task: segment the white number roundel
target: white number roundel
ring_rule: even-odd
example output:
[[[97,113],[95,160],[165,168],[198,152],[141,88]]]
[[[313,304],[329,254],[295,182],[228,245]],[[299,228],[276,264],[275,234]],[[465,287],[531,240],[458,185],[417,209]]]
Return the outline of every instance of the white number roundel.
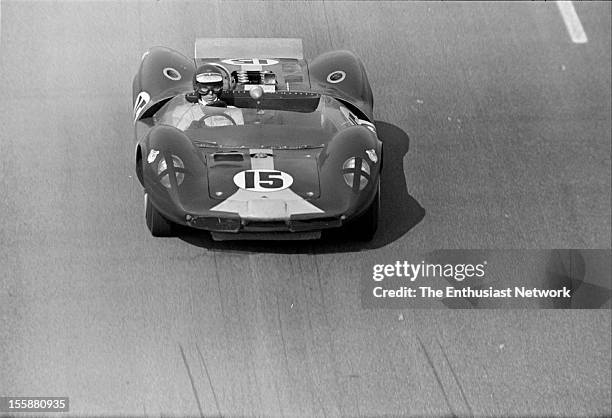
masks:
[[[239,66],[246,65],[262,65],[260,66],[273,65],[278,64],[279,61],[273,59],[255,58],[236,58],[232,59],[226,59],[221,62],[226,64]]]
[[[262,192],[277,191],[285,189],[291,186],[293,182],[293,178],[289,174],[276,170],[247,170],[238,173],[233,177],[233,181],[239,188],[251,191]]]

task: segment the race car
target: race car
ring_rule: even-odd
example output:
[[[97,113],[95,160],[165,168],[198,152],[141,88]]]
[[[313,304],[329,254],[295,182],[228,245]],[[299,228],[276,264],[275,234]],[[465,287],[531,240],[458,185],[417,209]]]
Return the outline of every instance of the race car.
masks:
[[[304,59],[301,38],[200,38],[195,41],[194,59],[168,48],[156,46],[145,52],[133,83],[133,117],[136,137],[135,164],[137,178],[143,187],[146,225],[153,236],[174,236],[178,225],[208,231],[214,240],[300,240],[320,238],[324,229],[343,228],[358,239],[370,240],[376,232],[380,205],[380,175],[382,164],[382,145],[373,122],[373,97],[363,64],[353,52],[341,50],[324,53],[311,60]],[[213,105],[203,101],[204,95],[217,95]],[[197,87],[209,82],[220,84],[218,89]]]

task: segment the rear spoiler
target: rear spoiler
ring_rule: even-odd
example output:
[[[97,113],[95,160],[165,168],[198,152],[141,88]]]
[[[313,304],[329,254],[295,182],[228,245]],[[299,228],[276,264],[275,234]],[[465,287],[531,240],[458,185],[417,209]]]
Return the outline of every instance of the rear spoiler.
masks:
[[[194,58],[287,58],[303,60],[303,53],[302,40],[299,38],[197,38],[195,42],[195,47]]]

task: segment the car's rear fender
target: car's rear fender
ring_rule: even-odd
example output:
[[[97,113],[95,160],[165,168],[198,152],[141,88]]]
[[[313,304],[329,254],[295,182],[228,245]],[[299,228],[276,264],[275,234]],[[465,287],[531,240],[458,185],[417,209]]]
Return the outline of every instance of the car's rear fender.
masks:
[[[323,53],[308,63],[311,86],[314,91],[321,91],[346,102],[358,110],[361,115],[366,117],[369,121],[373,121],[373,97],[364,66],[361,61],[352,51],[339,50]]]
[[[195,62],[174,50],[163,47],[154,47],[144,53],[138,72],[133,81],[133,87],[132,100],[134,121],[152,116],[155,111],[168,99],[180,93],[184,93],[192,89],[192,81],[195,70]]]

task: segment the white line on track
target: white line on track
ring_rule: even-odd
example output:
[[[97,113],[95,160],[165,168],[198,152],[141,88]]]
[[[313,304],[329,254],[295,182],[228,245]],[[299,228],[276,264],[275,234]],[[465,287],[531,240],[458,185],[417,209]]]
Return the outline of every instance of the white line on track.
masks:
[[[572,1],[557,1],[556,4],[561,14],[570,37],[574,43],[587,43],[588,41],[587,36],[585,32],[578,16],[576,12]]]

